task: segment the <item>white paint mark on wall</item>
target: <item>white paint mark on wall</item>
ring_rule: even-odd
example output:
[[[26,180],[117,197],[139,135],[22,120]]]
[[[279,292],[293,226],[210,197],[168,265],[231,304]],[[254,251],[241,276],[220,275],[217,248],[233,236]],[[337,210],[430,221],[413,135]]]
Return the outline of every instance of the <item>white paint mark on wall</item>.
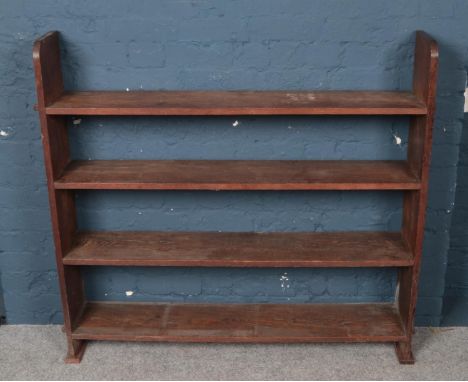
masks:
[[[287,277],[287,272],[285,272],[280,278],[281,287],[283,291],[283,293],[286,289],[290,288],[289,279],[288,275]]]
[[[9,131],[5,130],[1,129],[3,130],[0,130],[0,136],[3,137],[8,137],[10,135]]]
[[[80,125],[82,121],[82,119],[80,118],[74,118],[73,121],[73,125]]]
[[[235,127],[239,126],[240,122],[237,120],[233,122],[232,126]]]
[[[133,291],[129,290],[130,291],[126,291],[125,293],[127,297],[131,297],[134,293]]]
[[[464,98],[465,96],[464,111],[466,113],[468,113],[468,88],[465,89]]]
[[[399,135],[393,134],[393,136],[395,144],[401,147],[402,143],[402,141],[401,137],[397,136]]]
[[[210,78],[215,81],[219,81],[219,80],[223,79],[223,75],[219,73],[213,73],[215,74],[210,74]]]

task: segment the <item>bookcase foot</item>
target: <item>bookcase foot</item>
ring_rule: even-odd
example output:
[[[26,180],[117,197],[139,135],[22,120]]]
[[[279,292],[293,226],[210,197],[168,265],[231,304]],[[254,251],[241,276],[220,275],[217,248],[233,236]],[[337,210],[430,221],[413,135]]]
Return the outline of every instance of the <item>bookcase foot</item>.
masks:
[[[401,365],[402,364],[414,364],[415,360],[412,351],[411,346],[411,342],[396,342],[395,344],[395,348],[396,354]]]
[[[83,355],[85,351],[87,342],[82,340],[72,340],[70,344],[69,345],[69,349],[67,355],[64,360],[66,364],[77,364],[81,362]]]

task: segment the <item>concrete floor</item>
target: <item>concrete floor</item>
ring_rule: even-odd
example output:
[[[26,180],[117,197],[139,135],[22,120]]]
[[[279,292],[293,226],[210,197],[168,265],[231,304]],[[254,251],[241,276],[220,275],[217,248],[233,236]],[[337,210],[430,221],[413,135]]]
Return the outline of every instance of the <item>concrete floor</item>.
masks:
[[[0,326],[0,380],[204,380],[312,380],[317,379],[394,380],[459,380],[468,378],[468,328],[444,328],[438,329],[420,328],[416,331],[414,349],[417,360],[415,365],[405,366],[398,364],[392,345],[379,344],[259,345],[225,345],[93,342],[89,344],[82,362],[78,365],[64,365],[63,360],[66,349],[64,336],[58,326],[8,326]]]

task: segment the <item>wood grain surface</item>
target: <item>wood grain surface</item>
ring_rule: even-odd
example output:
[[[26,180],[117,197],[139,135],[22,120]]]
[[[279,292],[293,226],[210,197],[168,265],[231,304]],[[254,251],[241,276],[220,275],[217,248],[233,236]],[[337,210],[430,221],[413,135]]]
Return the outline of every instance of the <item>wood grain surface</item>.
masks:
[[[72,335],[74,339],[142,341],[221,342],[269,343],[283,342],[392,342],[404,339],[405,335],[397,309],[393,304],[232,304],[134,303],[89,302],[86,307],[79,323]]]
[[[388,232],[351,232],[315,233],[311,232],[287,233],[283,232],[263,233],[244,232],[238,233],[200,232],[85,232],[78,235],[74,248],[63,259],[65,265],[146,266],[254,267],[363,267],[408,266],[413,264],[411,251],[405,246],[400,233]]]
[[[425,104],[415,97],[411,92],[388,91],[234,91],[95,91],[91,92],[67,92],[46,107],[47,114],[80,115],[263,115],[423,115],[427,112]]]
[[[252,160],[166,160],[162,161],[140,160],[92,160],[90,161],[73,161],[65,170],[63,174],[55,183],[56,189],[125,189],[172,190],[409,190],[413,190],[421,188],[418,179],[410,170],[405,161],[306,161]]]

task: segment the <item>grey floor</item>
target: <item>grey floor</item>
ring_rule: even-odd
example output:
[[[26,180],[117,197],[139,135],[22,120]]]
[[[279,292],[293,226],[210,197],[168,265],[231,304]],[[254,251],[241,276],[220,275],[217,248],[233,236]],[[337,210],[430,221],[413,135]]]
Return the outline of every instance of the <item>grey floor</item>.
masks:
[[[0,379],[5,380],[84,380],[161,380],[256,380],[355,379],[360,380],[373,379],[422,380],[459,380],[468,378],[468,328],[443,328],[439,329],[421,328],[416,331],[414,348],[417,361],[415,365],[406,366],[398,365],[392,345],[374,344],[266,345],[219,345],[189,344],[125,343],[94,342],[89,344],[82,363],[78,365],[64,365],[63,360],[65,352],[65,338],[58,326],[0,326]]]

